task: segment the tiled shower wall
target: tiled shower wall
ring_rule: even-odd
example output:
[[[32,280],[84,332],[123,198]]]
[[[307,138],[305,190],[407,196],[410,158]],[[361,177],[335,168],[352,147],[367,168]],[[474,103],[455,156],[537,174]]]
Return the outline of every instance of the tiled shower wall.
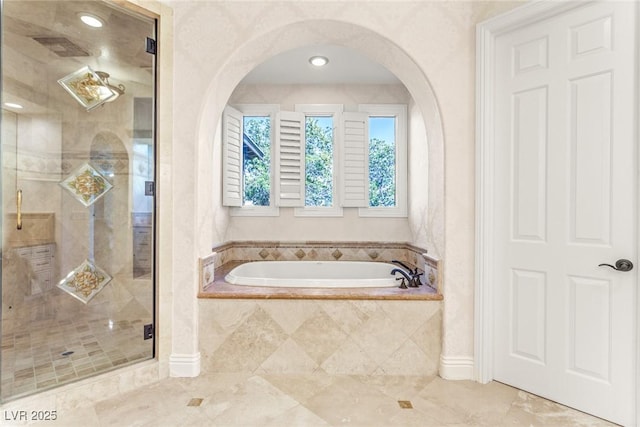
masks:
[[[289,374],[318,373],[361,375],[431,375],[437,373],[441,349],[441,330],[442,322],[441,301],[329,300],[249,300],[199,299],[200,348],[203,372]]]

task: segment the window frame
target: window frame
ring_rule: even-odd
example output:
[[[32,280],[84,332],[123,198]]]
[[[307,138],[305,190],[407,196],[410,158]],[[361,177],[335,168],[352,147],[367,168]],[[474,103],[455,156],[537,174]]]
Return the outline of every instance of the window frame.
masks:
[[[356,106],[358,112],[365,113],[369,118],[376,117],[396,117],[396,169],[396,206],[390,207],[358,207],[358,217],[390,217],[404,218],[408,217],[408,109],[406,104],[360,104]],[[333,118],[333,205],[329,207],[321,207],[309,206],[294,208],[294,217],[344,217],[342,202],[342,164],[344,160],[342,150],[343,115],[345,108],[345,104],[295,104],[293,111],[304,114],[306,127],[306,116],[329,116]],[[281,111],[281,104],[236,104],[231,106],[241,113],[244,121],[244,116],[269,116],[271,124],[270,198],[270,206],[229,206],[229,216],[248,217],[276,217],[280,215],[280,207],[278,203],[275,183],[277,172],[276,150],[277,140],[275,142],[277,114]],[[242,194],[244,203],[244,181],[242,187]]]
[[[306,125],[306,116],[323,116],[332,117],[333,121],[333,180],[332,197],[333,203],[331,207],[308,206],[294,208],[294,216],[299,217],[343,217],[343,209],[340,202],[339,179],[339,167],[341,159],[340,146],[338,138],[340,138],[341,115],[344,110],[344,104],[295,104],[294,111],[305,114],[305,127]]]
[[[275,138],[275,132],[274,127],[276,118],[276,114],[280,111],[280,104],[236,104],[231,106],[243,114],[243,123],[245,116],[253,117],[268,116],[271,122],[270,127],[271,130],[270,135],[271,142],[270,147],[270,193],[269,198],[270,202],[270,206],[248,206],[230,207],[230,216],[239,217],[276,217],[280,215],[279,208],[275,203],[275,175],[273,172],[275,169],[275,154],[274,150]],[[242,187],[243,203],[244,201],[244,181],[243,179]],[[244,176],[244,170],[241,175]]]
[[[358,111],[368,114],[369,118],[374,117],[395,117],[396,121],[395,132],[395,138],[396,166],[395,170],[396,186],[396,206],[390,207],[374,207],[358,208],[358,213],[360,217],[396,217],[401,218],[408,217],[408,165],[407,104],[359,104]]]

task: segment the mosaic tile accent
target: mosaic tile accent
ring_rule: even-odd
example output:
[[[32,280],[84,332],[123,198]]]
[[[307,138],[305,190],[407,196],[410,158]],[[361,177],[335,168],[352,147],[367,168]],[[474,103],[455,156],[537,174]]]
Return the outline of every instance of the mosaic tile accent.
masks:
[[[441,260],[433,257],[425,253],[423,254],[415,265],[419,266],[424,273],[425,278],[423,279],[426,284],[439,291],[442,287],[442,278],[439,273],[441,270]]]
[[[61,182],[60,185],[67,190],[80,202],[87,207],[91,205],[97,200],[113,188],[113,185],[101,174],[89,164],[85,163],[72,174]]]
[[[431,269],[430,268],[428,275],[428,280],[429,284],[433,287],[435,285],[436,277],[434,271]]]
[[[45,181],[50,181],[59,182],[61,173],[61,161],[59,153],[45,152],[19,149],[17,158],[12,159],[14,163],[13,164],[22,179],[29,179]]]
[[[117,152],[111,151],[105,152],[101,151],[94,153],[90,156],[86,151],[73,151],[69,150],[62,153],[63,157],[61,164],[61,173],[65,176],[72,172],[81,165],[90,161],[94,168],[104,175],[111,172],[115,175],[129,175],[129,169],[128,164],[129,156],[127,152]],[[108,138],[99,133],[94,139],[94,143],[98,143]]]
[[[217,256],[215,252],[207,256],[199,259],[200,283],[202,289],[203,289],[213,284],[214,281],[215,263]]]
[[[99,293],[111,279],[109,275],[90,261],[86,260],[71,272],[56,286],[86,304],[98,293]]]
[[[116,95],[106,84],[97,73],[92,70],[90,66],[86,66],[58,80],[59,84],[77,101],[85,108],[89,111],[104,103]]]

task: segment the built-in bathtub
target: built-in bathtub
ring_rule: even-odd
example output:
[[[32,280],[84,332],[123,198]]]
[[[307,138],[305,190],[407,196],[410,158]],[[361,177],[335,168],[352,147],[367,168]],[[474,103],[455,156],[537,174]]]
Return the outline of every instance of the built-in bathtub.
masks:
[[[199,326],[201,361],[203,371],[215,373],[308,374],[323,372],[330,374],[363,375],[435,375],[438,371],[441,351],[442,307],[439,260],[426,255],[426,250],[408,244],[381,242],[271,242],[228,242],[214,248],[212,254],[200,259]],[[341,274],[326,279],[333,284],[345,286],[351,278],[342,272],[343,267],[360,276],[360,269],[353,268],[356,262],[364,262],[366,272],[382,269],[382,275],[394,285],[379,287],[362,287],[364,277],[358,277],[358,287],[311,287],[303,277],[293,277],[288,286],[282,286],[283,277],[277,287],[264,284],[232,284],[231,272],[238,277],[256,276],[262,279],[267,273],[250,273],[257,268],[281,269],[285,265],[287,273],[294,273],[299,266],[315,280],[322,276],[310,270],[311,264],[324,267],[327,260],[332,274]],[[402,289],[390,272],[396,266],[391,260],[398,260],[421,272],[421,286]]]
[[[342,299],[399,300],[441,300],[439,260],[426,254],[426,250],[404,243],[374,242],[257,242],[228,242],[214,248],[211,254],[199,260],[200,284],[199,298],[214,299],[325,299],[338,300]],[[391,275],[391,270],[398,267],[391,260],[398,260],[422,273],[420,278],[423,285],[418,287],[400,288],[399,274]]]
[[[397,287],[398,283],[390,272],[398,266],[393,264],[381,262],[350,261],[257,261],[242,264],[232,269],[225,277],[226,282],[234,285],[272,287],[297,288],[376,288]]]

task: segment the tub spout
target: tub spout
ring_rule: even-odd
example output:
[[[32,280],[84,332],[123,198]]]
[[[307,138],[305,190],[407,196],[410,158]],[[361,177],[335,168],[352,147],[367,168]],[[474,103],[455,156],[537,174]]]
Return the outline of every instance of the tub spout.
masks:
[[[392,260],[392,262],[401,266],[405,269],[404,273],[408,276],[407,278],[410,287],[417,287],[422,285],[419,277],[425,273],[418,273],[418,268],[413,269],[406,264],[400,261],[396,260]],[[396,270],[403,271],[398,269]]]
[[[404,262],[397,260],[392,260],[391,262],[399,265],[403,267],[409,274],[413,274],[417,273],[417,267],[415,272],[406,264]]]

